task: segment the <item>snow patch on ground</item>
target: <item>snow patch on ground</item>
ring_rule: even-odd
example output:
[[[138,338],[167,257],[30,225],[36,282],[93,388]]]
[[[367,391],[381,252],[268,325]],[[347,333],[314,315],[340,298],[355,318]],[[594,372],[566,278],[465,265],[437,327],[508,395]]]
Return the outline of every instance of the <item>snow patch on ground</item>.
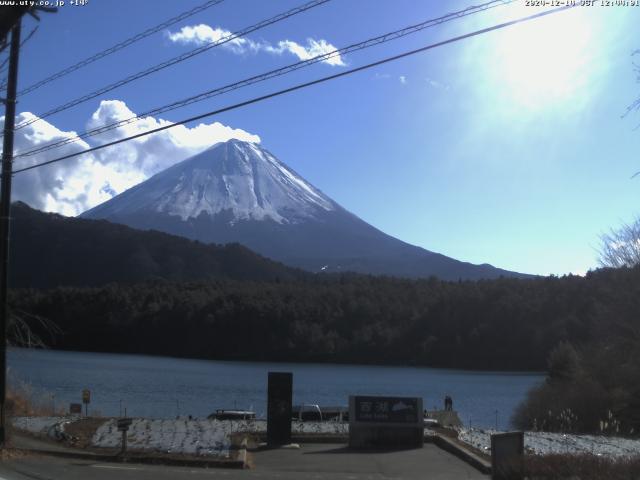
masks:
[[[134,419],[127,433],[128,448],[132,450],[184,454],[214,456],[228,456],[232,445],[231,436],[235,433],[266,433],[267,425],[266,420],[225,421],[198,419],[189,420],[185,419]],[[525,432],[525,448],[527,452],[540,455],[552,453],[585,453],[611,457],[636,456],[640,455],[640,439],[590,435],[578,435],[542,432]],[[15,428],[38,435],[46,435],[56,439],[63,426],[70,421],[70,417],[17,417],[12,419],[12,423]],[[325,434],[348,435],[348,423],[328,422],[304,422],[292,421],[292,434]],[[98,428],[92,440],[92,445],[96,447],[119,448],[121,445],[122,433],[117,430],[117,419],[106,419],[104,424]],[[478,429],[459,429],[459,439],[466,443],[490,454],[490,436],[497,431]],[[433,433],[429,430],[425,429],[425,433]]]
[[[15,428],[35,434],[40,435],[47,435],[49,431],[57,425],[69,421],[69,417],[16,417],[12,419],[12,424]]]
[[[127,448],[131,450],[197,455],[228,456],[232,444],[231,435],[238,432],[249,433],[265,433],[267,428],[266,420],[226,421],[195,419],[191,420],[185,419],[134,419],[127,433]],[[292,422],[292,433],[297,434],[303,433],[310,434],[348,434],[348,425],[335,422]],[[117,419],[110,419],[98,428],[92,439],[92,446],[108,448],[120,448],[123,434],[117,430]]]
[[[128,450],[209,456],[219,456],[228,457],[232,444],[232,435],[237,432],[266,434],[267,426],[266,420],[253,420],[223,421],[203,419],[149,419],[135,418],[127,431],[127,446]],[[63,440],[64,425],[75,420],[68,417],[15,417],[12,421],[15,428],[38,435],[45,435],[58,440]],[[348,435],[348,424],[335,422],[302,422],[292,421],[292,434],[329,434]],[[105,419],[104,423],[96,430],[91,443],[93,447],[112,448],[121,448],[122,434],[117,428],[117,419]]]
[[[150,419],[134,419],[127,433],[127,450],[149,451],[180,454],[201,455],[228,456],[231,445],[230,434],[232,430],[229,425],[213,420],[172,420]],[[92,439],[92,446],[101,447],[117,448],[121,446],[122,434],[117,428],[117,419],[111,419],[98,428]]]
[[[37,435],[45,435],[52,439],[59,441],[69,440],[70,438],[65,432],[65,425],[66,425],[76,420],[76,418],[64,417],[17,417],[12,419],[12,425],[16,428]]]
[[[554,453],[585,454],[603,455],[609,457],[640,456],[640,439],[631,439],[620,437],[615,437],[591,435],[579,435],[544,432],[525,432],[525,450],[529,453],[541,455]],[[490,435],[496,433],[501,433],[493,430],[473,429],[459,429],[459,439],[470,445],[490,454]]]
[[[349,429],[348,423],[330,422],[302,422],[294,421],[292,424],[292,433],[297,434],[310,434],[314,433],[321,434],[331,434],[348,435]]]

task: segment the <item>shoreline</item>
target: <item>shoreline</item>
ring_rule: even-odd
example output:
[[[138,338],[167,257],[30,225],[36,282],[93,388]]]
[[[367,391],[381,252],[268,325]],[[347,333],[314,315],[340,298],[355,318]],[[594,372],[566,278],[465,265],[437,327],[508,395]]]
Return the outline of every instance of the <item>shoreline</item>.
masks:
[[[359,363],[352,362],[346,363],[326,361],[285,360],[245,359],[220,359],[184,356],[175,356],[159,354],[104,351],[90,351],[78,349],[38,348],[9,347],[7,351],[48,351],[81,354],[86,355],[103,355],[126,356],[155,359],[159,358],[177,360],[237,364],[237,363],[246,364],[255,363],[259,364],[290,365],[352,367],[372,367],[413,369],[422,370],[442,370],[448,373],[457,373],[469,375],[500,375],[547,376],[547,371],[531,370],[490,370],[422,365],[365,362]]]
[[[472,417],[474,426],[489,428],[495,424],[498,409],[500,428],[506,428],[513,412],[529,390],[544,381],[544,376],[534,374],[474,372],[422,368],[314,364],[278,364],[274,363],[185,360],[172,358],[44,350],[13,349],[9,353],[9,384],[43,408],[41,413],[50,414],[54,409],[68,411],[70,403],[80,403],[83,389],[91,390],[90,414],[116,417],[120,415],[164,419],[190,415],[203,419],[217,409],[235,409],[254,410],[258,416],[265,416],[267,404],[267,377],[269,371],[290,371],[294,375],[293,404],[346,405],[350,395],[374,395],[422,397],[426,410],[441,410],[445,396],[450,395],[464,424]]]

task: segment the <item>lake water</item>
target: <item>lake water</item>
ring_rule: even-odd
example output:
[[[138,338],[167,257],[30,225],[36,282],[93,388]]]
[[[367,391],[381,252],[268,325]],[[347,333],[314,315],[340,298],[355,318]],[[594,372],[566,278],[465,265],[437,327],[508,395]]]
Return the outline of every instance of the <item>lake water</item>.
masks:
[[[476,427],[495,427],[497,418],[499,428],[506,428],[514,408],[523,400],[528,390],[545,379],[541,374],[502,372],[480,372],[413,367],[396,367],[352,365],[209,361],[132,355],[17,349],[10,349],[8,353],[9,383],[25,384],[42,399],[47,407],[68,409],[69,402],[80,403],[82,388],[91,389],[90,413],[115,416],[126,411],[127,415],[166,418],[184,415],[203,417],[220,408],[254,409],[259,417],[266,417],[267,372],[272,371],[287,371],[293,373],[294,404],[347,405],[349,395],[361,394],[423,397],[425,409],[442,408],[444,395],[450,394],[463,422]]]

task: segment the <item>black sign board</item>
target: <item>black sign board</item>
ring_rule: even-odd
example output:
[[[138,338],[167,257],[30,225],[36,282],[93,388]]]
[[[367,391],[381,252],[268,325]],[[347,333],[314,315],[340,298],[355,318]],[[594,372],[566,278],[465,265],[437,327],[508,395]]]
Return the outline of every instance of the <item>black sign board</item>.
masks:
[[[360,422],[391,423],[408,423],[415,424],[421,420],[422,413],[419,409],[417,398],[397,397],[381,397],[355,396],[355,421]]]
[[[117,427],[119,431],[127,431],[129,427],[132,423],[132,419],[130,418],[121,418],[117,420]]]
[[[82,404],[78,403],[71,403],[70,406],[70,414],[81,414],[82,412]]]
[[[268,395],[267,418],[267,443],[270,445],[283,445],[291,443],[292,396],[292,389],[293,377],[292,373],[286,372],[268,372]]]

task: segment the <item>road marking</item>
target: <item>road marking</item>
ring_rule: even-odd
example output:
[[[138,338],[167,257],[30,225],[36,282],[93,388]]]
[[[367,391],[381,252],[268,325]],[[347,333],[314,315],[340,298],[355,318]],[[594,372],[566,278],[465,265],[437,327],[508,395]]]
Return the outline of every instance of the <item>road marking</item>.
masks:
[[[94,465],[91,465],[91,467],[98,468],[110,469],[121,470],[143,470],[142,468],[134,467],[117,466],[109,465],[103,465],[98,464]]]

